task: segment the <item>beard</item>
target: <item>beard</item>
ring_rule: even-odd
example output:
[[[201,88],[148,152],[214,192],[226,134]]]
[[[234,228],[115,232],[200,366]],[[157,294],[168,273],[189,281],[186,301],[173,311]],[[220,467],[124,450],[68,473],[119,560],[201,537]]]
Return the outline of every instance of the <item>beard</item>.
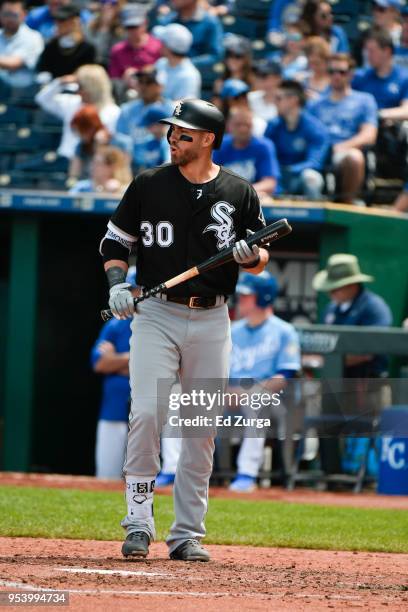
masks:
[[[171,162],[178,166],[184,166],[191,162],[195,160],[199,157],[198,151],[192,150],[182,152],[179,150],[174,151],[176,152],[171,152]]]

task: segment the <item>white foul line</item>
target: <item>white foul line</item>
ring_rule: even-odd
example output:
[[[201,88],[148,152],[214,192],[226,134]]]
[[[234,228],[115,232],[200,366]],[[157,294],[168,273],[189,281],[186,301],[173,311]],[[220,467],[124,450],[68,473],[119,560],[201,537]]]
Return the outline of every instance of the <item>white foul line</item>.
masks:
[[[121,570],[117,569],[112,570],[92,568],[68,567],[63,567],[61,568],[54,568],[53,567],[54,571],[58,571],[76,573],[92,574],[109,575],[134,576],[157,577],[175,578],[177,576],[171,576],[170,574],[164,573],[141,571]]]

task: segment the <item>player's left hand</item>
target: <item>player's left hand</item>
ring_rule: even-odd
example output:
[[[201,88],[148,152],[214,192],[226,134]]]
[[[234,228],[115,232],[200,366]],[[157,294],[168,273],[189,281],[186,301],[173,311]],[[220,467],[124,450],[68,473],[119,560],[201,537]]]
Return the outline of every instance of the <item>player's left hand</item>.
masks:
[[[250,267],[254,266],[258,263],[260,258],[259,253],[259,248],[257,245],[253,245],[252,248],[247,244],[246,240],[242,239],[242,240],[236,242],[233,251],[233,256],[235,261],[241,266],[246,267]],[[248,236],[254,233],[249,230],[247,230]]]

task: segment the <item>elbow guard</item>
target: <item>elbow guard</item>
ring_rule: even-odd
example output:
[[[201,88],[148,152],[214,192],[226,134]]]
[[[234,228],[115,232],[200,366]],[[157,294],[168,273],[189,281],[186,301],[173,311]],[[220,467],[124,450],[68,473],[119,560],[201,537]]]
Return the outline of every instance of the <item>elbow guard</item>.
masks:
[[[109,220],[107,231],[100,244],[99,251],[103,258],[104,262],[113,259],[118,259],[127,262],[128,258],[133,246],[137,239],[137,238],[125,232],[117,227]]]

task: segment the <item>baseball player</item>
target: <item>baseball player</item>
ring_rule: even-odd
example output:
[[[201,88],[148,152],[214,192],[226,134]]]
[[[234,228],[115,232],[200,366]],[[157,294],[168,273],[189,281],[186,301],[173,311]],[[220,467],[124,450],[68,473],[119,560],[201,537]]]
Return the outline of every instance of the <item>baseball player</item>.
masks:
[[[129,381],[129,344],[131,333],[129,319],[122,320],[112,319],[104,324],[91,352],[91,362],[94,372],[104,375],[102,391],[102,398],[97,425],[95,455],[96,477],[103,478],[120,479],[122,474],[127,436],[130,392]],[[135,297],[137,293],[136,284],[136,266],[131,266],[128,271],[126,281],[130,286]]]
[[[188,379],[228,378],[231,328],[225,299],[234,292],[240,266],[246,267],[254,274],[261,273],[268,261],[268,251],[257,246],[249,247],[245,239],[249,232],[261,229],[265,223],[257,195],[249,182],[212,162],[212,149],[220,147],[225,127],[224,115],[212,104],[198,99],[185,99],[177,104],[171,117],[161,120],[169,126],[168,137],[172,163],[142,172],[130,185],[108,224],[108,228],[100,247],[110,289],[109,304],[116,318],[132,317],[130,351],[131,408],[125,466],[127,513],[121,524],[128,531],[122,550],[124,556],[147,557],[150,542],[154,539],[153,494],[156,476],[159,470],[160,433],[163,425],[157,406],[157,386],[160,379],[176,380],[179,375],[182,388]],[[205,534],[204,518],[207,510],[208,485],[213,463],[214,435],[198,437],[184,437],[173,490],[175,517],[167,542],[171,559],[190,561],[209,561],[209,554],[199,543]],[[140,304],[136,317],[130,287],[125,281],[130,249],[136,248],[139,285],[148,289],[203,261],[228,246],[234,246],[234,262],[210,271]]]
[[[245,273],[240,277],[236,290],[238,295],[238,313],[243,318],[232,325],[232,349],[230,374],[231,384],[235,379],[251,378],[267,391],[276,392],[284,387],[284,381],[293,377],[301,367],[299,342],[297,334],[293,326],[274,315],[272,305],[278,293],[278,286],[274,277],[267,270],[256,276]],[[255,489],[257,476],[263,460],[265,437],[244,437],[237,459],[238,474],[231,484],[230,489],[237,492],[250,492]],[[283,406],[279,405],[275,414],[278,424],[282,427]]]

